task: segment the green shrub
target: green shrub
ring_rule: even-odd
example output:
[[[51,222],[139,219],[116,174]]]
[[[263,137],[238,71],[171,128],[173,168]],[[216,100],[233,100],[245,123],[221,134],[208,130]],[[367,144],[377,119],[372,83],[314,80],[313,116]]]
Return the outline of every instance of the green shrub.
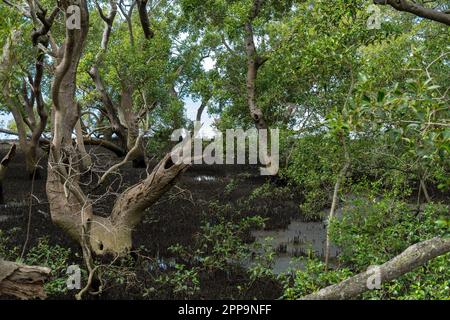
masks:
[[[67,249],[58,245],[50,245],[48,238],[44,237],[44,238],[39,239],[37,245],[31,248],[24,260],[24,263],[30,265],[38,265],[48,267],[52,270],[50,280],[44,284],[44,289],[49,295],[53,295],[67,292],[67,286],[66,284],[67,276],[66,272],[69,265],[70,265],[69,261],[70,249]]]
[[[21,229],[17,228],[12,228],[12,229],[4,231],[0,229],[0,259],[2,259],[12,261],[16,260],[20,253],[20,248],[16,246],[12,246],[10,243],[11,241],[11,237],[12,237]]]
[[[330,204],[330,195],[335,182],[335,175],[340,170],[341,156],[334,140],[323,134],[307,136],[298,139],[285,168],[281,171],[281,175],[286,178],[294,185],[299,187],[305,199],[300,206],[300,210],[306,218],[316,219],[320,217],[320,211]]]
[[[333,284],[339,283],[352,275],[352,272],[347,268],[325,271],[325,266],[323,262],[317,259],[305,259],[305,268],[302,270],[296,270],[293,275],[285,274],[279,278],[282,279],[284,290],[283,298],[291,300],[298,299],[306,295]]]
[[[449,214],[449,205],[429,203],[419,213],[414,206],[386,195],[383,199],[357,199],[351,202],[344,211],[341,220],[335,219],[330,226],[332,241],[341,248],[340,261],[346,265],[351,266],[356,273],[366,270],[368,266],[381,264],[389,260],[403,251],[412,244],[438,236],[446,236],[448,232],[448,226],[440,221],[447,221]],[[384,284],[381,290],[367,292],[363,297],[370,299],[448,299],[450,295],[450,263],[449,254],[431,260],[425,265],[391,282]]]
[[[178,299],[183,299],[194,298],[200,291],[200,281],[198,272],[198,268],[188,268],[184,265],[180,264],[176,264],[174,272],[166,273],[159,276],[155,279],[154,286],[149,288],[144,289],[144,293],[143,296],[151,298],[156,292],[156,287],[162,289],[166,292],[169,292],[173,298]]]

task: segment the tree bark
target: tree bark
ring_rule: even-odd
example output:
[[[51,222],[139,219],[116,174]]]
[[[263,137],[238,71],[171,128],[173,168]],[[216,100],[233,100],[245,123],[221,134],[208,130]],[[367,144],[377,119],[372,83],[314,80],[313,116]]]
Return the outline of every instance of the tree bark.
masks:
[[[344,180],[350,165],[350,157],[348,151],[346,142],[344,137],[342,135],[341,140],[344,151],[345,162],[339,173],[335,183],[333,195],[332,199],[332,203],[329,214],[327,225],[326,241],[325,250],[325,267],[327,270],[328,266],[330,253],[330,248],[331,244],[330,239],[329,228],[331,223],[334,218],[336,208],[338,200],[338,194],[341,182]]]
[[[38,299],[45,299],[46,297],[43,286],[44,282],[48,279],[51,271],[49,268],[37,266],[28,266],[6,261],[0,259],[0,296],[10,296],[24,300],[40,298]]]
[[[90,156],[86,151],[84,141],[82,128],[81,123],[81,118],[79,118],[77,122],[75,127],[76,135],[76,139],[77,149],[80,154],[81,162],[81,166],[83,170],[90,168],[92,164],[92,160]]]
[[[145,38],[148,40],[153,38],[154,37],[154,33],[152,29],[151,28],[147,10],[147,4],[148,0],[135,0],[137,1],[137,5],[139,16],[139,17],[144,34]]]
[[[84,145],[88,145],[101,146],[111,151],[116,154],[117,157],[121,157],[126,156],[127,153],[125,149],[124,149],[112,142],[107,140],[88,137],[83,137],[83,141]],[[47,139],[42,137],[40,137],[39,142],[40,145],[44,150],[48,150],[48,146],[51,142]],[[6,129],[4,129],[0,128],[0,132],[12,135],[18,136],[19,134],[16,132]],[[30,135],[27,136],[30,137]]]
[[[374,4],[381,5],[389,5],[399,11],[408,12],[420,17],[442,23],[446,25],[450,26],[450,15],[449,13],[427,8],[414,1],[402,0],[373,0]]]
[[[422,190],[424,194],[427,203],[431,202],[431,198],[429,194],[426,186],[425,181],[424,179],[420,179],[420,187]]]
[[[0,71],[2,86],[3,99],[7,107],[12,114],[16,124],[20,147],[25,154],[26,164],[26,169],[31,177],[35,169],[35,149],[29,147],[33,146],[27,142],[27,131],[26,126],[18,99],[11,94],[11,79],[10,75],[13,71],[13,65],[17,62],[13,47],[15,43],[17,43],[21,34],[17,31],[13,31],[12,35],[6,42],[3,48],[3,52],[0,65]]]
[[[111,11],[107,18],[101,9],[97,4],[100,15],[105,23],[101,46],[101,51],[97,56],[96,61],[89,73],[95,84],[105,108],[109,121],[114,132],[120,139],[122,147],[129,151],[134,147],[139,131],[136,114],[134,113],[132,96],[133,92],[132,84],[121,82],[121,100],[119,105],[115,106],[104,85],[99,73],[98,67],[102,62],[102,54],[106,52],[112,27],[113,22],[117,12],[117,5],[111,1]],[[143,147],[139,146],[138,153],[134,151],[135,157],[131,159],[133,162],[133,167],[146,167]],[[147,22],[145,30],[149,29],[149,24],[145,6],[146,2],[144,3],[138,2],[139,12],[145,11],[146,20]],[[119,3],[122,13],[124,11],[121,7]],[[131,13],[134,3],[130,10]]]
[[[126,19],[129,32],[130,43],[133,48],[134,44],[134,38],[132,22],[132,15],[134,8],[136,4],[136,1],[132,1],[132,2],[128,11],[124,10],[126,9],[122,7],[122,1],[120,1],[119,4],[119,8],[122,14],[125,18]]]
[[[201,122],[202,115],[210,99],[210,96],[208,95],[202,99],[201,104],[198,109],[197,112],[196,116],[196,120],[197,122]]]
[[[450,239],[437,237],[432,239],[417,243],[409,247],[400,254],[379,267],[381,278],[381,282],[387,282],[395,279],[425,264],[430,260],[446,253],[450,252]],[[373,275],[373,271],[368,271],[358,274],[341,282],[341,283],[324,288],[315,293],[305,296],[300,300],[339,300],[352,299],[369,290],[367,283]]]
[[[111,125],[112,130],[118,137],[121,142],[121,147],[126,148],[126,135],[127,137],[126,129],[121,123],[118,115],[118,111],[116,107],[112,101],[105,87],[102,79],[99,73],[98,68],[95,64],[90,70],[89,74],[94,82],[97,90],[99,92],[101,100],[105,109],[108,120]]]
[[[170,189],[177,179],[190,165],[184,164],[173,164],[170,153],[165,156],[146,179],[129,188],[119,196],[115,203],[110,217],[106,218],[94,215],[91,203],[74,179],[68,175],[64,165],[55,161],[54,156],[55,152],[51,150],[49,162],[49,173],[47,183],[47,190],[52,220],[74,239],[81,243],[82,235],[82,224],[88,220],[89,228],[85,231],[89,234],[90,246],[97,255],[111,254],[115,255],[127,253],[132,248],[132,232],[134,228],[140,221],[146,209],[156,202],[164,193]]]
[[[247,60],[247,77],[246,81],[247,93],[247,100],[251,115],[257,129],[267,129],[267,125],[264,119],[262,110],[258,106],[256,100],[256,84],[257,74],[259,69],[265,60],[258,55],[254,40],[253,23],[254,19],[256,19],[259,14],[263,1],[261,0],[254,0],[252,10],[244,27],[245,31],[245,45]]]
[[[139,135],[139,130],[138,117],[136,113],[133,108],[133,94],[134,90],[133,86],[122,81],[121,86],[121,99],[119,109],[119,117],[124,124],[127,130],[127,150],[129,151],[135,147],[136,141]],[[137,147],[132,159],[134,168],[145,168],[146,166],[144,154],[144,148],[141,142]]]
[[[3,187],[2,183],[6,175],[6,173],[9,163],[11,162],[15,155],[16,150],[16,146],[14,143],[10,148],[10,150],[0,162],[0,204],[4,204]]]
[[[107,17],[104,13],[97,1],[95,3],[100,15],[103,20],[105,24],[105,25],[102,37],[101,47],[101,51],[103,52],[107,50],[107,48],[114,20],[117,13],[117,3],[114,1],[109,1],[111,7],[109,15]]]
[[[86,0],[80,1],[82,27],[80,31],[67,31],[64,51],[55,72],[55,76],[52,86],[53,114],[52,119],[53,137],[50,147],[48,166],[48,175],[46,187],[52,220],[68,234],[81,244],[84,252],[93,252],[98,255],[112,254],[119,255],[128,252],[132,246],[132,239],[131,235],[134,228],[141,219],[146,209],[154,203],[171,187],[182,172],[190,166],[183,163],[174,164],[171,159],[171,154],[167,154],[148,177],[125,191],[117,198],[110,216],[106,218],[94,214],[91,201],[85,194],[79,184],[79,152],[72,146],[72,139],[69,139],[80,116],[78,110],[74,91],[76,78],[73,74],[76,70],[81,54],[88,27],[88,10]],[[123,97],[123,105],[126,109],[132,107],[131,98],[131,91],[126,91]],[[90,260],[88,256],[85,260]]]

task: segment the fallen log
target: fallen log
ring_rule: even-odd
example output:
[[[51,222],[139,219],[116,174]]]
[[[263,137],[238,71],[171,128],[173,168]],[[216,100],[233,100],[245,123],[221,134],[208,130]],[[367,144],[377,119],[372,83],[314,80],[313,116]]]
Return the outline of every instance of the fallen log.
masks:
[[[414,244],[401,253],[385,263],[377,267],[381,283],[393,280],[412,270],[425,264],[430,260],[446,253],[450,252],[450,238],[445,238],[435,237],[435,238]],[[374,274],[372,269],[370,269],[347,279],[339,283],[322,289],[315,293],[303,297],[299,300],[342,300],[354,298],[363,293],[369,290],[368,282]]]
[[[38,266],[29,266],[7,261],[0,260],[0,297],[5,296],[13,297],[24,300],[40,298],[38,299],[44,299],[47,297],[43,287],[44,282],[47,280],[51,271],[49,268]]]

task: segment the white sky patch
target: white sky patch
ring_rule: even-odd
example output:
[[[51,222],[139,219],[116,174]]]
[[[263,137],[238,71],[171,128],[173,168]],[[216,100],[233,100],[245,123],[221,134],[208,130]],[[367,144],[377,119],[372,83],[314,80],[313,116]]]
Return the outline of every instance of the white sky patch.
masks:
[[[178,39],[179,41],[183,41],[186,40],[189,35],[189,33],[185,32],[181,32],[179,35]]]
[[[203,124],[201,129],[199,133],[200,133],[200,136],[207,138],[213,138],[215,134],[214,130],[212,124],[213,126],[214,119],[208,114],[206,108],[203,112],[201,122]],[[186,114],[189,119],[195,122],[198,109],[201,104],[201,101],[195,102],[190,98],[187,98],[184,100],[185,104]]]
[[[216,63],[215,59],[211,58],[212,57],[208,57],[204,59],[202,63],[203,67],[206,70],[204,71],[208,71],[215,68]]]
[[[2,128],[7,129],[9,122],[13,120],[13,118],[11,114],[7,113],[5,114],[0,114],[0,128]],[[0,139],[16,139],[17,137],[15,136],[2,133],[0,133]]]

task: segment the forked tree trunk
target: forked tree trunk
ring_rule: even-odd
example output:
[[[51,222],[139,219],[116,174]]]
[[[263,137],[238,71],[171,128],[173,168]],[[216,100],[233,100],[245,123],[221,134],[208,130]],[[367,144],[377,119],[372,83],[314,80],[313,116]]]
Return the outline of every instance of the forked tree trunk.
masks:
[[[170,189],[180,175],[189,167],[185,164],[173,164],[170,153],[165,156],[146,179],[129,188],[119,196],[115,203],[110,217],[106,218],[93,214],[91,201],[86,197],[74,178],[69,177],[63,164],[54,162],[54,153],[53,149],[50,154],[47,186],[47,190],[52,220],[76,240],[81,243],[82,239],[82,225],[88,225],[86,232],[89,234],[90,247],[96,255],[114,254],[112,255],[123,254],[132,248],[132,233],[134,228],[141,220],[146,209],[156,202],[162,195]]]
[[[10,95],[9,84],[6,84],[3,88],[3,94],[6,100],[9,109],[13,115],[14,120],[18,131],[19,143],[20,148],[23,153],[25,157],[25,161],[26,169],[29,178],[35,177],[39,178],[39,173],[34,171],[38,170],[36,166],[37,162],[36,156],[37,148],[37,143],[35,143],[35,140],[28,141],[28,137],[25,124],[20,111],[18,107],[18,103],[13,100]]]
[[[152,29],[151,28],[148,13],[146,8],[148,0],[136,0],[138,9],[139,17],[144,34],[144,35],[146,39],[150,39],[154,37],[154,33]]]
[[[67,30],[64,48],[58,62],[52,87],[53,110],[52,123],[53,138],[50,147],[48,167],[48,174],[46,187],[52,220],[82,245],[83,251],[87,247],[91,251],[98,255],[112,254],[117,255],[125,253],[132,247],[132,230],[140,221],[146,209],[153,204],[171,187],[182,172],[189,167],[185,163],[173,164],[170,153],[165,156],[146,179],[129,188],[118,197],[115,203],[110,216],[106,218],[97,215],[93,212],[92,203],[82,190],[79,184],[79,171],[80,155],[73,145],[71,137],[75,125],[79,117],[79,112],[75,98],[75,74],[87,33],[89,16],[86,0],[80,0],[81,16],[81,30]]]
[[[139,134],[138,117],[133,108],[133,87],[130,83],[122,81],[121,86],[121,95],[120,104],[115,105],[107,91],[99,72],[99,67],[103,62],[103,55],[107,50],[114,20],[117,13],[117,5],[114,1],[110,1],[110,11],[108,15],[104,13],[101,7],[97,4],[97,9],[105,24],[100,49],[100,53],[96,56],[96,60],[94,64],[90,69],[89,74],[94,82],[104,107],[105,111],[114,133],[118,136],[121,146],[129,152],[134,147]],[[133,154],[131,159],[135,168],[146,168],[143,145],[139,145],[137,150]],[[151,32],[147,15],[146,4],[138,1],[139,12],[144,14],[144,19],[147,23],[145,25],[144,31]],[[126,14],[126,19],[130,18]],[[144,35],[147,37],[147,33]],[[136,4],[135,2],[132,7]]]
[[[112,132],[115,133],[120,141],[120,147],[126,149],[126,135],[127,137],[126,129],[120,121],[117,108],[114,104],[106,89],[102,79],[99,72],[98,67],[95,65],[90,69],[89,74],[94,82],[96,89],[100,96],[104,109],[105,113],[104,113],[110,123]],[[100,63],[100,57],[99,60],[97,63]]]
[[[20,147],[25,156],[26,169],[30,178],[39,179],[40,175],[37,165],[37,152],[40,138],[47,124],[47,114],[45,110],[41,89],[41,83],[43,78],[45,55],[43,51],[39,49],[36,57],[34,77],[29,74],[28,79],[23,79],[22,90],[22,101],[11,95],[11,77],[8,75],[11,74],[13,65],[16,64],[16,57],[12,47],[18,40],[20,33],[15,31],[12,36],[5,44],[1,61],[0,66],[1,71],[4,75],[0,77],[3,82],[3,94],[7,107],[11,111],[17,127]],[[34,45],[38,43],[45,48],[48,43],[37,35]],[[39,18],[45,20],[48,26],[52,24],[54,16],[45,19],[45,14]],[[36,33],[42,32],[44,36],[49,30],[40,30]],[[36,112],[39,117],[37,122],[34,107],[36,104]],[[32,134],[28,138],[27,125]],[[30,94],[28,94],[28,83],[30,87]]]

